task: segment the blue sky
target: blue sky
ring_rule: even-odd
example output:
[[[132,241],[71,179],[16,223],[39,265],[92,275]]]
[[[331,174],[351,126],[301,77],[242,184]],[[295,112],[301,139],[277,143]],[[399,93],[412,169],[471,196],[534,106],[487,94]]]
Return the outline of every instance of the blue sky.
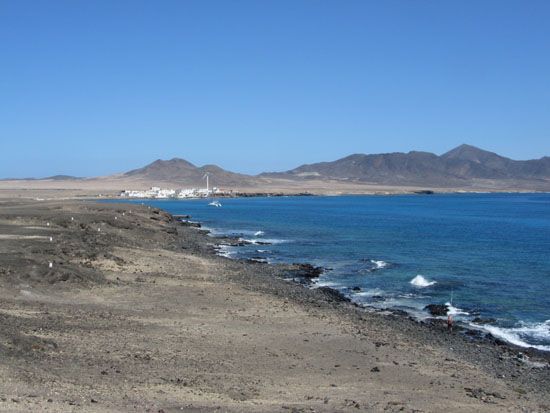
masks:
[[[335,159],[349,154],[420,150],[441,153],[465,142],[521,160],[550,154],[550,1],[426,1],[421,0],[347,1],[115,1],[18,1],[0,1],[0,177],[44,176],[63,173],[81,176],[103,175],[139,167],[158,158],[182,157],[196,164],[215,163],[227,169],[248,173],[289,169],[304,163]]]

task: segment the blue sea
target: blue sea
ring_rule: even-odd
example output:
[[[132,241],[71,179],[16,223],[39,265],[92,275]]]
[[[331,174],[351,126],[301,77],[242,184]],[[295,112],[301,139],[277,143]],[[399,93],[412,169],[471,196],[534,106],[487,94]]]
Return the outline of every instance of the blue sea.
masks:
[[[278,197],[221,199],[222,208],[211,207],[206,200],[155,200],[137,201],[156,206],[175,214],[189,214],[215,235],[235,235],[254,243],[241,247],[223,247],[219,253],[231,258],[253,258],[274,263],[308,262],[328,269],[315,284],[337,288],[356,302],[367,306],[402,309],[421,319],[428,316],[424,308],[428,303],[449,304],[455,319],[520,346],[530,346],[550,352],[550,194],[453,194],[439,195],[306,197]],[[496,321],[481,327],[470,322],[477,317],[490,318]]]

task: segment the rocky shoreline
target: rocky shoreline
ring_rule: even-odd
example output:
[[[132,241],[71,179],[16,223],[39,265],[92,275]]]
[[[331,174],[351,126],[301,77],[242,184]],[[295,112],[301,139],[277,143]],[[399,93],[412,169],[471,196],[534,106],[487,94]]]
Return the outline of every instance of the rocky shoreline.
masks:
[[[444,340],[448,335],[448,328],[446,320],[436,317],[447,316],[449,308],[444,304],[430,304],[425,308],[433,317],[421,321],[413,317],[405,311],[391,308],[385,309],[359,305],[355,303],[347,296],[338,290],[328,287],[320,287],[310,288],[314,281],[327,269],[304,262],[289,264],[273,264],[253,259],[239,259],[245,264],[258,264],[273,267],[274,272],[267,271],[278,278],[289,280],[301,287],[319,293],[322,298],[332,303],[339,303],[349,310],[354,311],[358,309],[380,314],[385,317],[389,315],[393,318],[403,318],[406,323],[410,322],[429,329],[433,329],[433,334],[443,335]],[[471,328],[464,324],[456,323],[453,327],[455,334],[465,339],[456,344],[469,346],[482,345],[494,348],[499,354],[496,358],[500,361],[509,359],[537,366],[545,366],[550,370],[550,352],[542,351],[531,347],[527,348],[518,346],[494,336],[487,332]],[[208,230],[201,230],[200,234],[205,236],[204,242],[209,246],[212,239],[217,240],[221,245],[240,246],[251,244],[237,236],[212,236]],[[202,224],[197,221],[190,221],[191,216],[187,215],[181,224],[196,228],[202,228]],[[491,323],[489,319],[478,318],[477,324]],[[213,248],[209,252],[218,255],[217,249]],[[510,373],[514,376],[518,376],[518,373]]]
[[[299,287],[320,295],[321,299],[329,302],[340,311],[348,312],[350,316],[361,318],[361,312],[378,315],[383,319],[402,328],[406,327],[409,332],[417,326],[419,330],[413,333],[423,335],[425,339],[434,341],[439,344],[452,345],[452,350],[467,357],[472,361],[480,363],[491,372],[496,373],[497,377],[517,379],[521,377],[527,379],[522,383],[536,383],[535,388],[541,385],[539,378],[533,379],[525,377],[524,367],[529,366],[538,369],[545,370],[543,381],[550,383],[550,353],[533,348],[524,348],[505,341],[486,332],[470,328],[464,324],[454,324],[453,331],[450,335],[446,320],[436,317],[448,315],[448,306],[443,304],[430,304],[425,308],[433,317],[420,321],[403,310],[378,308],[358,305],[340,291],[329,287],[319,287],[311,288],[313,281],[321,275],[325,269],[308,263],[280,264],[269,264],[265,262],[255,262],[249,259],[240,259],[239,261],[249,264],[258,264],[277,268],[274,275],[279,278],[290,280]],[[222,245],[241,246],[243,241],[238,237],[223,236],[214,238],[221,241]],[[466,388],[471,396],[486,401],[490,399],[486,392],[471,388]],[[478,324],[490,323],[492,320],[478,319]],[[482,353],[481,348],[492,355],[480,357]],[[202,230],[203,235],[208,235],[210,231]]]
[[[371,411],[548,411],[550,407],[548,355],[473,336],[458,329],[450,333],[439,319],[421,324],[398,312],[358,307],[330,288],[306,288],[288,278],[310,279],[320,270],[307,264],[279,265],[231,260],[216,255],[216,241],[197,225],[189,225],[156,208],[124,204],[67,201],[29,202],[15,200],[0,203],[0,410],[101,411]]]
[[[359,308],[363,308],[369,311],[384,313],[390,312],[396,315],[401,316],[418,323],[436,327],[436,331],[440,331],[441,327],[448,328],[446,321],[440,317],[448,316],[449,308],[448,304],[429,304],[424,308],[432,317],[422,320],[418,320],[405,311],[391,308],[381,309],[367,305],[359,305],[353,302],[350,297],[335,289],[328,287],[314,287],[314,281],[328,269],[320,267],[305,262],[289,264],[270,264],[266,261],[252,257],[247,259],[238,259],[237,261],[254,264],[258,263],[274,266],[278,277],[290,279],[295,283],[304,287],[318,289],[335,301],[347,303]],[[506,348],[508,352],[515,353],[518,359],[525,359],[532,356],[539,362],[550,364],[550,352],[543,351],[532,347],[523,347],[515,345],[492,335],[488,332],[473,328],[463,323],[455,323],[452,329],[465,335],[471,342],[479,342]],[[218,245],[237,247],[253,244],[237,236],[214,236],[207,230],[201,230],[202,234],[209,236],[205,242],[209,242],[210,238],[216,240]],[[198,228],[202,227],[201,222],[189,221],[192,216],[186,215],[182,225]],[[473,320],[473,323],[478,325],[491,324],[497,320],[488,318],[478,317]],[[219,252],[215,247],[212,252],[218,256]],[[260,242],[255,242],[259,245],[265,245]]]

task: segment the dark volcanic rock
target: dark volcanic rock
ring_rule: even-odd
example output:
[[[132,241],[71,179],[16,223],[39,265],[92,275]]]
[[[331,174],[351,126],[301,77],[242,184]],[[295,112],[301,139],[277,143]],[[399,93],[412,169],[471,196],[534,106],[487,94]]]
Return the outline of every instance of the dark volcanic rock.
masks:
[[[437,304],[429,304],[423,309],[429,311],[431,315],[438,316],[444,316],[448,314],[449,309],[447,305]]]
[[[496,319],[492,318],[487,318],[477,317],[473,319],[472,322],[476,324],[492,324],[496,322]]]
[[[320,291],[327,297],[332,301],[341,302],[350,302],[350,299],[347,297],[342,293],[338,291],[328,287],[319,287],[318,290]]]
[[[180,221],[181,225],[186,226],[192,227],[201,228],[201,224],[197,222],[188,221],[184,220],[182,220]]]
[[[293,270],[296,276],[309,279],[318,278],[324,271],[323,267],[317,267],[307,263],[295,263],[291,265]]]

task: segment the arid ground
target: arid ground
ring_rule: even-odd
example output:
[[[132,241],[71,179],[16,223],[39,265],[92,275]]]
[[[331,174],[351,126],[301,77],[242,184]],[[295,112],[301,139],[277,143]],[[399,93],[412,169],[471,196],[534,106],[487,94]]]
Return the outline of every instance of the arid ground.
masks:
[[[5,200],[0,203],[0,411],[35,411],[242,412],[335,412],[343,411],[408,412],[550,412],[550,368],[544,355],[515,349],[498,342],[471,338],[458,329],[451,333],[438,323],[420,324],[400,314],[358,308],[327,291],[308,289],[284,279],[290,268],[227,260],[212,253],[214,240],[198,228],[184,226],[165,212],[143,206],[92,203],[87,201],[59,201]]]

